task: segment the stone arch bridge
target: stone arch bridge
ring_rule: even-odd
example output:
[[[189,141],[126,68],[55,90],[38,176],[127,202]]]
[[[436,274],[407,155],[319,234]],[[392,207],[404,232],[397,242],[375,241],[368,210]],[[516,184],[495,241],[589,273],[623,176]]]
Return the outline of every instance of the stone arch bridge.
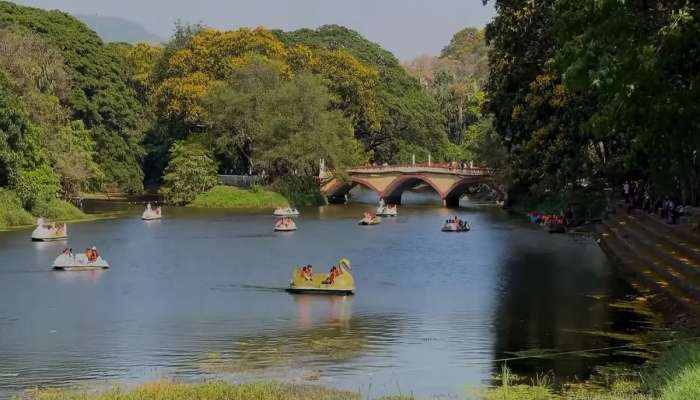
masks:
[[[330,201],[341,201],[355,185],[361,185],[374,191],[389,204],[400,204],[403,191],[425,184],[430,187],[440,196],[443,206],[457,206],[461,197],[469,187],[481,184],[486,185],[503,197],[503,192],[495,180],[493,171],[487,168],[455,168],[448,165],[431,165],[427,166],[415,165],[399,166],[361,167],[348,170],[349,181],[345,181],[335,178],[328,179],[322,183],[321,190],[322,194],[328,197]]]

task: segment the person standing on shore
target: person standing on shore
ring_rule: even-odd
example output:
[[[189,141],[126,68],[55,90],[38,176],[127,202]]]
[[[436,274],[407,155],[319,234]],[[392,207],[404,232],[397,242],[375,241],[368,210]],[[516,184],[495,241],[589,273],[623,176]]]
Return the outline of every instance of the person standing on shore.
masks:
[[[630,186],[628,181],[625,181],[623,185],[623,194],[625,201],[626,204],[629,203]]]

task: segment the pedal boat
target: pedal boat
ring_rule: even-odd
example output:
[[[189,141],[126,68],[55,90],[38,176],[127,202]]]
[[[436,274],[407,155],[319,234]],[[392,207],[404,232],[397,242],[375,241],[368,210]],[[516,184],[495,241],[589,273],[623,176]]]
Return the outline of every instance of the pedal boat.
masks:
[[[286,207],[284,208],[279,208],[275,209],[273,214],[274,216],[283,217],[287,217],[298,216],[300,215],[299,211],[295,208]]]
[[[43,218],[37,218],[37,226],[32,233],[31,238],[32,241],[53,241],[64,240],[68,238],[67,229],[67,224],[49,224],[45,222]]]
[[[442,228],[442,232],[466,232],[470,231],[470,227],[468,223],[464,222],[463,224],[459,223],[446,223]]]
[[[58,271],[81,271],[104,270],[110,267],[107,262],[99,256],[95,262],[89,262],[87,256],[83,253],[79,253],[72,257],[65,254],[61,254],[54,260],[52,268]]]
[[[355,291],[354,279],[351,273],[351,265],[348,259],[344,258],[338,261],[337,265],[341,270],[342,274],[336,277],[331,285],[322,283],[328,278],[329,273],[314,273],[311,280],[303,278],[301,266],[294,269],[290,286],[286,291],[293,294],[311,294],[334,295],[339,295],[344,296],[349,295],[353,295]]]
[[[396,217],[398,213],[398,207],[395,205],[381,205],[377,208],[376,213],[376,215],[382,217]]]
[[[381,217],[377,216],[374,216],[370,218],[365,217],[358,222],[358,225],[368,226],[371,225],[377,225],[381,223]]]
[[[142,215],[141,219],[144,220],[148,221],[153,220],[158,220],[162,219],[162,212],[160,207],[154,208],[156,209],[151,208],[150,203],[147,206],[146,210],[142,213]]]
[[[281,219],[276,222],[274,229],[275,232],[289,232],[296,231],[297,227],[294,221],[290,219],[286,224],[284,223],[282,219]]]

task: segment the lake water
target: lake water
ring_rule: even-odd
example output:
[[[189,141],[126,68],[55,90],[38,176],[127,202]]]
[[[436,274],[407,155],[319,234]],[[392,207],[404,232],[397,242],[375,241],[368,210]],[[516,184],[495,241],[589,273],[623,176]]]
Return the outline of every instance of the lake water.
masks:
[[[355,204],[303,209],[297,233],[273,234],[274,217],[266,214],[165,208],[163,221],[144,222],[139,219],[141,207],[114,203],[97,207],[129,210],[119,218],[69,225],[70,246],[78,250],[94,244],[113,267],[104,272],[53,272],[49,266],[67,243],[31,243],[29,230],[0,232],[0,397],[9,397],[28,387],[128,384],[167,377],[194,381],[215,377],[235,382],[262,379],[317,383],[375,394],[403,392],[426,396],[464,395],[466,385],[489,383],[502,366],[496,360],[544,350],[563,352],[625,344],[621,335],[649,329],[651,320],[614,304],[635,295],[592,239],[549,234],[491,206],[449,210],[427,205],[400,206],[400,216],[373,227],[359,227],[356,222],[371,205]],[[324,270],[341,256],[351,259],[358,293],[353,297],[295,296],[284,292],[294,265],[312,263],[316,270]],[[574,354],[511,361],[508,365],[521,375],[551,371],[562,376],[586,378],[594,366],[615,360],[635,361],[622,355],[602,351],[597,357]],[[469,220],[473,231],[463,234],[440,233],[441,222],[455,213]]]

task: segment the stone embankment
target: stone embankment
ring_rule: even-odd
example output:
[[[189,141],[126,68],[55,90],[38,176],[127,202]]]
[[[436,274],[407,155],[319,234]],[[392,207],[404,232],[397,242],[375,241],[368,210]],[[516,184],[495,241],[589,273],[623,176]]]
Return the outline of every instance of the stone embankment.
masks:
[[[669,225],[657,217],[638,210],[628,212],[618,208],[617,212],[597,226],[600,245],[610,256],[617,260],[623,272],[640,291],[662,299],[662,303],[679,310],[668,310],[670,315],[685,315],[696,321],[700,319],[700,234],[693,231],[691,224]]]

